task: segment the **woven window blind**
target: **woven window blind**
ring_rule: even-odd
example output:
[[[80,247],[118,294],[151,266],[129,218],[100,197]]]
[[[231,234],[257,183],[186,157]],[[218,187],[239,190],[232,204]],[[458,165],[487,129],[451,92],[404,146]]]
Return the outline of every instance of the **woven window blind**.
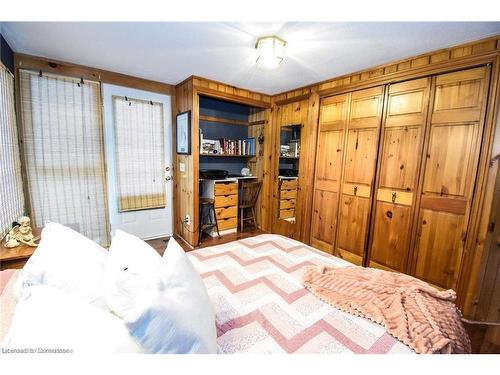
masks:
[[[145,209],[160,208],[165,207],[166,203],[164,173],[165,155],[163,111],[163,103],[149,102],[130,98],[113,96],[117,177],[118,206],[120,212]]]
[[[55,75],[42,74],[24,70],[20,72],[21,87],[22,133],[32,219],[37,226],[41,226],[48,221],[55,221],[71,227],[86,236],[103,245],[109,244],[107,196],[106,191],[101,97],[99,83]]]
[[[22,187],[21,170],[19,155],[19,149],[14,106],[14,80],[12,75],[4,66],[0,64],[0,170],[0,238],[3,238],[10,228],[13,221],[17,220],[23,213],[24,209],[24,199]]]

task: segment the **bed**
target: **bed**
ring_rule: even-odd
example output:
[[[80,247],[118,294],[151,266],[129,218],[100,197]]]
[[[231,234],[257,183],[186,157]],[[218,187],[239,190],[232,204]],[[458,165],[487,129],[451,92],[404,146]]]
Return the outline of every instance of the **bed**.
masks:
[[[388,334],[383,327],[366,319],[342,312],[323,302],[304,288],[301,281],[304,265],[328,265],[338,267],[353,266],[346,261],[317,250],[302,243],[279,235],[264,234],[258,236],[189,252],[189,257],[202,276],[215,309],[219,352],[224,353],[412,353],[411,349]]]
[[[350,263],[312,248],[300,242],[279,235],[265,234],[254,237],[188,252],[188,256],[202,277],[215,311],[219,353],[413,353],[410,348],[393,337],[381,326],[366,319],[342,312],[323,302],[303,287],[301,280],[304,265],[323,265],[339,267],[353,266]],[[11,290],[19,271],[8,270],[0,272],[0,309],[1,313],[0,342],[8,329],[15,305]]]

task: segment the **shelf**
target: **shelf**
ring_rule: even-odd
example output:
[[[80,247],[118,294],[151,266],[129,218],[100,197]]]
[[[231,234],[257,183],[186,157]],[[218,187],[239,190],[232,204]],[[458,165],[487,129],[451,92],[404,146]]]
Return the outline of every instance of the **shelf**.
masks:
[[[239,126],[249,126],[249,122],[245,121],[228,119],[219,117],[212,116],[200,115],[198,120],[202,121],[220,123]]]
[[[283,159],[299,160],[301,158],[299,157],[289,157],[281,156],[278,158]]]
[[[233,158],[252,158],[256,156],[254,155],[238,155],[220,154],[201,154],[200,152],[199,156],[202,157],[217,157],[221,158],[223,157],[228,158],[226,157]]]
[[[236,120],[218,117],[213,116],[201,115],[199,117],[200,122],[201,121],[212,122],[217,123],[221,123],[229,125],[240,126],[246,126],[261,125],[267,123],[267,121],[265,120],[261,120],[249,122],[248,121]]]

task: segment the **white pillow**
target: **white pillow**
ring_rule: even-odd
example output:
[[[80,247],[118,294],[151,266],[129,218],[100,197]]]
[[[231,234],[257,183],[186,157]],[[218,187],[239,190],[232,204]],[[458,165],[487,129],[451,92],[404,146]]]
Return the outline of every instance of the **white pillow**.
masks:
[[[155,291],[151,289],[138,303],[135,309],[128,314],[125,321],[132,335],[136,337],[145,351],[149,353],[217,353],[215,315],[204,284],[199,274],[193,266],[183,250],[174,239],[170,238],[168,245],[161,262],[160,277],[160,289]]]
[[[39,285],[26,288],[22,299],[18,302],[10,328],[2,344],[3,349],[41,348],[45,350],[52,349],[68,349],[74,353],[94,354],[129,353],[142,353],[142,349],[135,339],[131,336],[122,321],[112,314],[89,304],[49,286],[43,285]]]
[[[77,232],[60,224],[51,222],[46,225],[42,232],[40,244],[21,271],[13,289],[13,293],[16,299],[20,299],[25,286],[42,284],[51,286],[74,296],[78,296],[87,302],[99,304],[102,299],[102,277],[107,258],[107,251],[96,243]]]
[[[156,250],[140,239],[130,234],[117,230],[110,247],[104,278],[104,297],[108,308],[118,316],[122,318],[132,309],[139,297],[148,290],[158,288],[158,271],[160,264],[161,257]]]

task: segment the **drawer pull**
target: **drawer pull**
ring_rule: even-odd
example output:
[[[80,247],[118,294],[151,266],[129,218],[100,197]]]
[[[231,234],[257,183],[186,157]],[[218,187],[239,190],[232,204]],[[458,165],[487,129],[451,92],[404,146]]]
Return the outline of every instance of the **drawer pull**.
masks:
[[[392,203],[395,203],[397,195],[396,192],[393,192],[392,195]]]
[[[357,194],[358,187],[356,186],[355,185],[353,190],[354,196],[358,195]]]

